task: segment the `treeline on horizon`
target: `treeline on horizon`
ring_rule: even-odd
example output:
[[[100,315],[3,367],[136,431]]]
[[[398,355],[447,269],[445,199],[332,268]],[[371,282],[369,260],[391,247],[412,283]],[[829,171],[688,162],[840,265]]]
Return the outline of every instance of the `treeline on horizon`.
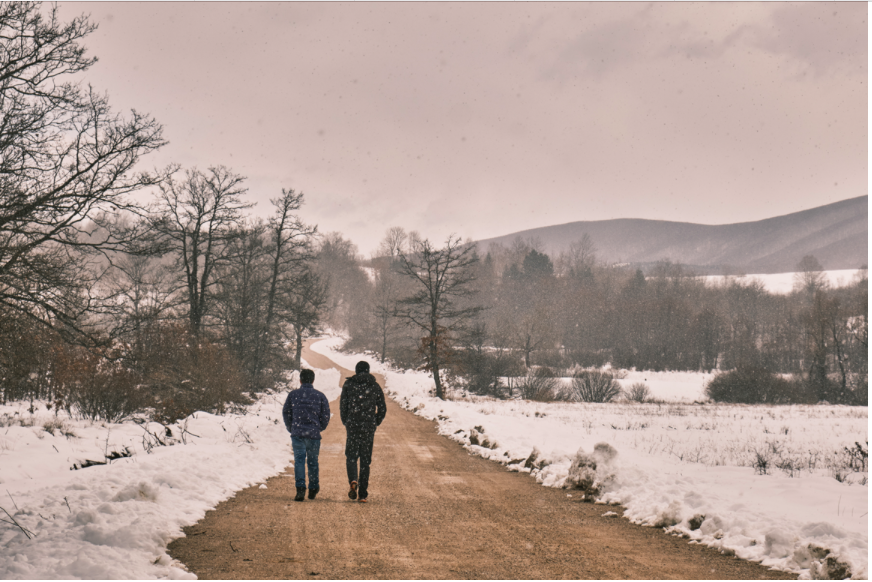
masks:
[[[733,276],[713,285],[676,264],[663,260],[644,275],[639,269],[601,264],[589,236],[585,236],[557,256],[548,256],[537,241],[517,238],[510,247],[492,244],[481,258],[471,243],[465,295],[460,304],[480,307],[438,340],[446,346],[443,366],[458,386],[475,393],[501,397],[518,396],[536,382],[528,375],[572,377],[582,368],[604,367],[660,371],[668,370],[732,372],[733,383],[724,387],[724,379],[709,386],[709,397],[726,401],[866,404],[868,369],[868,281],[864,267],[847,287],[831,288],[817,259],[807,255],[798,265],[792,294],[771,294],[759,280]],[[403,265],[421,243],[417,234],[407,235],[400,227],[388,230],[377,257],[367,262],[372,277],[357,276],[353,296],[344,301],[357,307],[333,320],[333,326],[348,328],[350,349],[368,350],[405,368],[421,365],[422,335],[409,325],[404,306],[421,283],[403,273]]]

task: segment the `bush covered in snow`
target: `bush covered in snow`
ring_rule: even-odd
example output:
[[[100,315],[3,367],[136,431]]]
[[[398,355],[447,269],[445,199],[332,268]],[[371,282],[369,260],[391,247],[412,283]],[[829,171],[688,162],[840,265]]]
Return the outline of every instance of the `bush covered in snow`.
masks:
[[[631,385],[625,392],[626,399],[632,402],[645,403],[651,399],[651,393],[649,388],[645,383],[637,382]]]
[[[607,443],[602,442],[596,444],[592,453],[586,453],[581,447],[577,452],[570,466],[564,483],[564,487],[582,491],[582,500],[592,502],[598,499],[606,487],[614,481],[615,477],[612,466],[612,462],[618,454],[615,448]]]
[[[536,368],[538,369],[528,371],[527,375],[519,378],[515,386],[520,397],[527,400],[546,402],[555,400],[560,383],[547,368]]]
[[[611,373],[597,370],[582,370],[573,375],[572,382],[564,391],[565,398],[571,401],[597,403],[604,403],[613,401],[623,392]]]

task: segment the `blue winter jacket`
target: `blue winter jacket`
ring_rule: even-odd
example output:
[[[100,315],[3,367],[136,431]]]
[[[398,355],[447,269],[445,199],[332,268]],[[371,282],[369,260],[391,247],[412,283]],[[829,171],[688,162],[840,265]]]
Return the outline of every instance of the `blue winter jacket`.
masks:
[[[321,439],[321,431],[325,430],[328,425],[331,416],[328,402],[326,396],[314,388],[312,384],[302,384],[300,388],[290,392],[283,407],[283,420],[292,437],[299,437],[313,439]]]

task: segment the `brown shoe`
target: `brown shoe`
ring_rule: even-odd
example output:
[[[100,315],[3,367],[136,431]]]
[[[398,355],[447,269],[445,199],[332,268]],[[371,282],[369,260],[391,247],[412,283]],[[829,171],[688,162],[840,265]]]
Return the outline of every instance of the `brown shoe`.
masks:
[[[352,500],[358,499],[357,498],[357,485],[358,487],[357,481],[351,481],[350,484],[350,490],[348,493],[348,497]]]
[[[357,501],[360,503],[368,503],[368,499],[366,498],[361,498]]]

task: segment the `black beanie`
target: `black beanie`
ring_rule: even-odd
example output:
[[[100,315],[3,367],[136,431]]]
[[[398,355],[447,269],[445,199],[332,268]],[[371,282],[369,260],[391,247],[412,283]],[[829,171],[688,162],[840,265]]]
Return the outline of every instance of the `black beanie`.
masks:
[[[365,361],[361,361],[356,364],[355,369],[355,373],[367,373],[370,371],[370,367],[368,363]]]

